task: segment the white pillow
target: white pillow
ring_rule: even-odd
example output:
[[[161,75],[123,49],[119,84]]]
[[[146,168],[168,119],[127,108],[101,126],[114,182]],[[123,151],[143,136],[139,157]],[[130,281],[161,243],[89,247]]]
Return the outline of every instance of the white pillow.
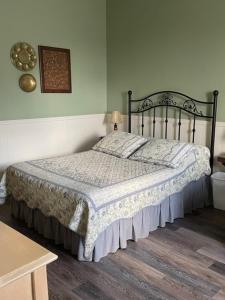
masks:
[[[101,140],[92,148],[93,150],[102,152],[116,156],[122,158],[127,158],[141,146],[148,141],[147,140],[146,138],[131,133],[115,131],[105,137]]]
[[[131,154],[130,159],[144,162],[157,164],[173,168],[178,168],[182,160],[187,153],[192,150],[194,144],[185,143],[174,140],[158,139],[151,139],[139,149],[132,155]]]

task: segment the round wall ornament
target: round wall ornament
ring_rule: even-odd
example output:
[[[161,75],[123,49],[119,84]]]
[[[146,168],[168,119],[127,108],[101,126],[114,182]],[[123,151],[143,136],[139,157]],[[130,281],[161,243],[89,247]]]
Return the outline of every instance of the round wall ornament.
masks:
[[[22,90],[26,92],[31,92],[35,90],[36,86],[36,80],[34,76],[30,74],[25,74],[21,76],[19,80],[19,85]]]
[[[22,71],[25,71],[32,70],[35,66],[37,62],[37,58],[36,53],[33,47],[27,43],[25,42],[18,42],[11,48],[10,57],[11,55],[11,60],[14,66],[18,69]]]

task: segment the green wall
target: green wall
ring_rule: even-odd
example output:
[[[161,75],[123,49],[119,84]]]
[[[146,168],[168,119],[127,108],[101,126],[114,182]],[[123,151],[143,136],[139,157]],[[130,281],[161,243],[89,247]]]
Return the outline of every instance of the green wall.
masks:
[[[132,89],[137,97],[145,95],[150,92],[165,89],[174,89],[204,99],[213,89],[220,89],[218,120],[225,121],[225,102],[223,98],[225,94],[225,0],[219,0],[112,0],[50,0],[28,1],[0,0],[0,32],[1,36],[0,77],[0,120],[73,115],[99,113],[115,110],[126,112],[127,102],[127,90]],[[37,52],[37,45],[42,45],[69,48],[71,52],[73,94],[41,94],[40,89],[39,69],[38,64],[31,73],[36,76],[38,85],[36,91],[29,93],[22,92],[18,85],[18,80],[22,73],[11,64],[9,55],[11,46],[18,41],[26,41],[35,47]]]
[[[155,91],[166,89],[178,90],[196,97],[205,99],[209,92],[215,89],[220,90],[218,116],[218,121],[225,121],[225,0],[121,0],[108,0],[107,5],[107,57],[108,111],[118,110],[126,112],[127,104],[127,90],[132,89],[138,98]]]
[[[12,0],[0,0],[0,34],[1,38],[0,75],[0,120],[13,119],[75,115],[97,113],[104,113],[106,110],[106,0],[42,0],[34,1],[22,0],[18,1]],[[19,41],[26,41],[35,47],[37,52],[37,45],[43,45],[57,47],[68,48],[71,50],[72,84],[73,94],[44,94],[40,93],[40,85],[39,70],[38,63],[35,69],[31,73],[36,77],[38,85],[36,91],[29,93],[22,92],[18,85],[18,80],[22,72],[17,70],[11,63],[9,54],[12,45]]]

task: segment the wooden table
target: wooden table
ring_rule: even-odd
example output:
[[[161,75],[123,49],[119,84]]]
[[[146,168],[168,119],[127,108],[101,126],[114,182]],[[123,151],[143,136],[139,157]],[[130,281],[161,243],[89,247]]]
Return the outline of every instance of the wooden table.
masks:
[[[39,300],[44,300],[48,299],[48,291],[46,267],[47,264],[57,259],[57,256],[21,234],[0,221],[0,300],[28,300],[32,299]]]
[[[223,155],[222,153],[219,157],[218,155],[218,161],[224,165],[225,167],[225,153]]]

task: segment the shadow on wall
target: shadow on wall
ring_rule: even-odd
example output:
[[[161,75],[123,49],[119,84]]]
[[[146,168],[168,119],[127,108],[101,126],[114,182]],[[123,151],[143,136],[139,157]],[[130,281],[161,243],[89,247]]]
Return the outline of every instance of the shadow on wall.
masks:
[[[89,150],[98,142],[98,140],[100,137],[96,135],[97,136],[90,138],[92,139],[88,139],[88,141],[86,141],[79,145],[80,146],[75,149],[74,148],[74,152],[77,152],[75,153]]]
[[[128,91],[124,92],[122,92],[122,105],[123,103],[122,111],[127,113],[128,111]]]

